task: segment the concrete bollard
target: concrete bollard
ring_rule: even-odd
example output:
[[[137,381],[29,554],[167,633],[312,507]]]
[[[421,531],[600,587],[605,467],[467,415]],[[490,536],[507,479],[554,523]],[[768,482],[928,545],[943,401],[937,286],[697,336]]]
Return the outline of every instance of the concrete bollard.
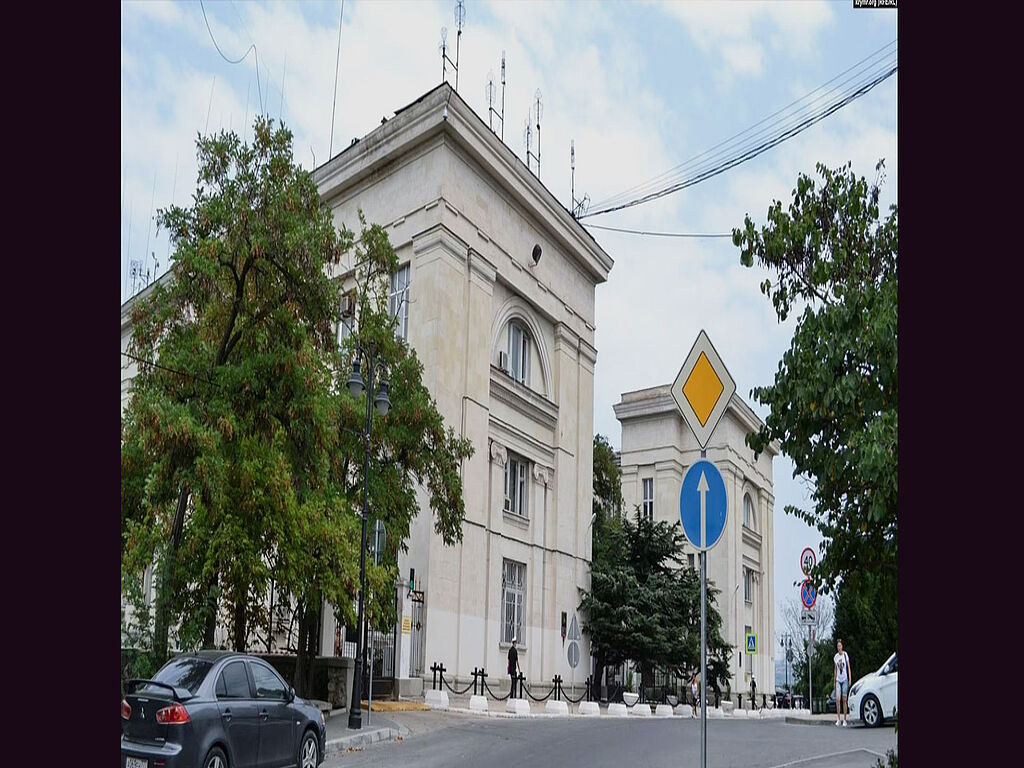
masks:
[[[506,702],[506,711],[518,715],[527,715],[531,714],[531,711],[529,703],[526,699],[514,698],[509,698]]]
[[[692,707],[688,704],[678,704],[674,709],[674,714],[681,717],[690,718],[693,716],[692,711]],[[699,709],[697,715],[699,718]]]
[[[632,707],[631,716],[650,717],[651,715],[650,705],[646,703],[638,703]]]
[[[615,717],[628,717],[628,710],[625,704],[621,703],[610,703],[608,706],[608,716]]]
[[[589,717],[600,716],[600,708],[598,703],[593,701],[585,701],[580,703],[579,708],[579,715]]]
[[[707,711],[707,716],[709,719],[714,718],[720,719],[726,716],[723,711],[720,707],[709,707]]]
[[[559,715],[568,715],[568,707],[565,701],[549,699],[546,703],[545,709],[547,713]]]
[[[471,696],[469,706],[469,710],[476,712],[488,712],[488,702],[486,697],[482,695],[476,694]]]
[[[673,711],[671,706],[667,704],[658,704],[655,711],[655,716],[660,717],[673,717]]]
[[[432,689],[425,692],[425,704],[432,709],[437,709],[446,710],[450,708],[449,699],[446,691]]]

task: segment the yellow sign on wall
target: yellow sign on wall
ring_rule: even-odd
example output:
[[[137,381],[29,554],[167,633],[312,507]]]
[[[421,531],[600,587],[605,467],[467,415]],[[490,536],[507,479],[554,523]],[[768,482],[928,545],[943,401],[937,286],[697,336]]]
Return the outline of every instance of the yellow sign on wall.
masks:
[[[402,633],[407,634],[411,632],[411,618],[408,616],[403,616],[402,621]]]

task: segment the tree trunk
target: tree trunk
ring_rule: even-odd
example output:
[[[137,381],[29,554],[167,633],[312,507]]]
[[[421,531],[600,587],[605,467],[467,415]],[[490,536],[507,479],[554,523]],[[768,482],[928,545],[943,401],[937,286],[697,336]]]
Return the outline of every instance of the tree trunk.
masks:
[[[604,676],[605,668],[605,653],[600,649],[594,656],[595,662],[595,667],[594,679],[592,682],[592,696],[595,701],[601,701],[601,683]]]
[[[312,596],[309,602],[301,603],[299,607],[299,633],[295,674],[293,685],[300,696],[311,696],[313,684],[313,660],[319,652],[319,635],[318,628],[320,624],[321,602],[318,593]]]
[[[244,595],[242,600],[236,604],[233,619],[233,650],[240,652],[246,652],[247,623],[247,605]]]
[[[170,606],[175,575],[177,554],[181,542],[184,517],[189,494],[187,488],[183,485],[180,490],[175,516],[172,526],[170,545],[163,564],[163,573],[156,599],[156,609],[155,613],[153,647],[157,662],[160,666],[166,661],[168,652],[168,639],[170,619]]]
[[[308,664],[306,645],[307,625],[305,619],[306,603],[300,600],[295,610],[298,616],[298,634],[296,664],[292,684],[298,695],[304,697],[308,695],[304,682],[306,675],[305,671]]]
[[[218,602],[215,592],[219,580],[217,572],[215,572],[208,586],[208,603],[210,611],[206,618],[204,627],[203,648],[211,649],[215,647],[215,631],[217,620],[217,614]]]

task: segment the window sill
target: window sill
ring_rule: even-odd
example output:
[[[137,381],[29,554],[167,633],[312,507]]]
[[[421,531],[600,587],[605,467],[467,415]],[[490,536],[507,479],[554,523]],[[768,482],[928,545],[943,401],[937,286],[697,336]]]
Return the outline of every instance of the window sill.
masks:
[[[503,517],[505,521],[525,530],[529,529],[530,518],[503,509]]]

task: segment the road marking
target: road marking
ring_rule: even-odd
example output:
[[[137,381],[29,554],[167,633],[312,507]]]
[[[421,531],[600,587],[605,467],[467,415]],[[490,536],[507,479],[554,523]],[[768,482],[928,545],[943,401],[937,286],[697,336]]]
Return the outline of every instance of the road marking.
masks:
[[[884,759],[886,756],[866,748],[858,748],[856,749],[833,753],[819,755],[801,759],[770,767],[773,768],[787,768],[811,761],[852,754],[858,752],[866,752],[877,757]]]

